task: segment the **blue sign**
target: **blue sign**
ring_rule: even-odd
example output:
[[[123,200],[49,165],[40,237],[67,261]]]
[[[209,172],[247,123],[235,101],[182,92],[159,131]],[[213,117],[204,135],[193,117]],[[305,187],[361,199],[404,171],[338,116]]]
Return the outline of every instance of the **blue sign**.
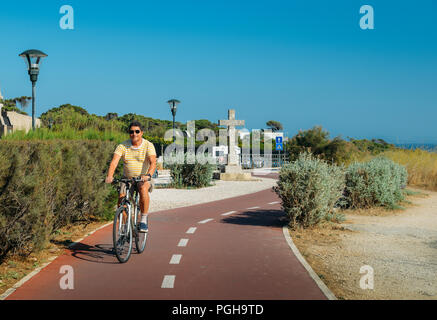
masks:
[[[280,136],[278,136],[275,138],[276,142],[276,151],[282,151],[283,149],[283,138]]]

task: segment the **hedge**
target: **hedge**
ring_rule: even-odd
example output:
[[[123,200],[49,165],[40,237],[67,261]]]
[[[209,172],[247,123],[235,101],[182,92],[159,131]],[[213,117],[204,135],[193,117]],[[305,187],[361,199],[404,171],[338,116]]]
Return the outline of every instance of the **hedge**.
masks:
[[[23,141],[7,141],[1,140],[0,146],[0,262],[10,253],[26,255],[44,248],[54,231],[71,223],[93,219],[99,219],[110,218],[117,199],[115,190],[102,182],[109,165],[115,146],[115,142],[93,140],[73,141],[69,140]]]

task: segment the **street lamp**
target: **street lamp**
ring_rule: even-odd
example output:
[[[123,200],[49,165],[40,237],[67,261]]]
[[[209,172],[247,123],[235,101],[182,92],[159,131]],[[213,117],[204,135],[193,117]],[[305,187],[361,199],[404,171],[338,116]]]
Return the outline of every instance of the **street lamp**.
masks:
[[[47,57],[47,55],[41,51],[32,49],[33,50],[28,50],[18,55],[24,58],[28,68],[28,73],[30,77],[32,84],[32,129],[35,130],[35,85],[38,77],[39,71],[39,67],[41,58]]]
[[[173,141],[174,143],[176,139],[175,134],[175,117],[177,109],[177,104],[181,103],[180,102],[180,101],[176,99],[172,99],[166,102],[168,102],[169,103],[173,117]]]

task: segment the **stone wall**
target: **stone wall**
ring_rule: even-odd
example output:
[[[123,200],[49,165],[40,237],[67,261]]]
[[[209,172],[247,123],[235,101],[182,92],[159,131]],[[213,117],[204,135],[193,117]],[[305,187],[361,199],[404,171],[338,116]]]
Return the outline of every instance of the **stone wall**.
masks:
[[[16,112],[11,111],[1,112],[0,121],[0,135],[6,134],[7,132],[20,130],[24,130],[27,132],[32,129],[32,117],[30,116],[20,114]],[[41,126],[41,121],[38,117],[35,120],[35,127],[37,128]],[[9,119],[9,123],[8,122]]]

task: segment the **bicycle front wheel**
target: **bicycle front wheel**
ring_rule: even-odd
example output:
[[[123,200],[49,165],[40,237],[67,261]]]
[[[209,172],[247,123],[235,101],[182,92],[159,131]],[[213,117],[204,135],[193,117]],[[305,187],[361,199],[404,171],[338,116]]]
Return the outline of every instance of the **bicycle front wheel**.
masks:
[[[113,226],[113,241],[114,251],[119,262],[123,263],[127,262],[130,257],[132,249],[132,231],[129,227],[128,222],[128,215],[129,213],[126,207],[122,206],[117,209],[115,214]]]
[[[138,253],[142,253],[144,250],[146,245],[147,237],[148,233],[145,233],[139,232],[139,225],[141,221],[141,214],[138,200],[138,196],[137,195],[135,208],[136,212],[136,215],[137,219],[136,223],[134,227],[136,228],[135,233],[135,239],[136,249]],[[150,228],[150,223],[149,225],[149,230]]]
[[[137,230],[135,239],[136,247],[138,253],[142,253],[144,251],[146,244],[148,232],[144,233],[143,232],[139,232],[139,230]],[[148,223],[149,231],[150,229],[150,223]],[[139,226],[139,223],[136,225]]]

